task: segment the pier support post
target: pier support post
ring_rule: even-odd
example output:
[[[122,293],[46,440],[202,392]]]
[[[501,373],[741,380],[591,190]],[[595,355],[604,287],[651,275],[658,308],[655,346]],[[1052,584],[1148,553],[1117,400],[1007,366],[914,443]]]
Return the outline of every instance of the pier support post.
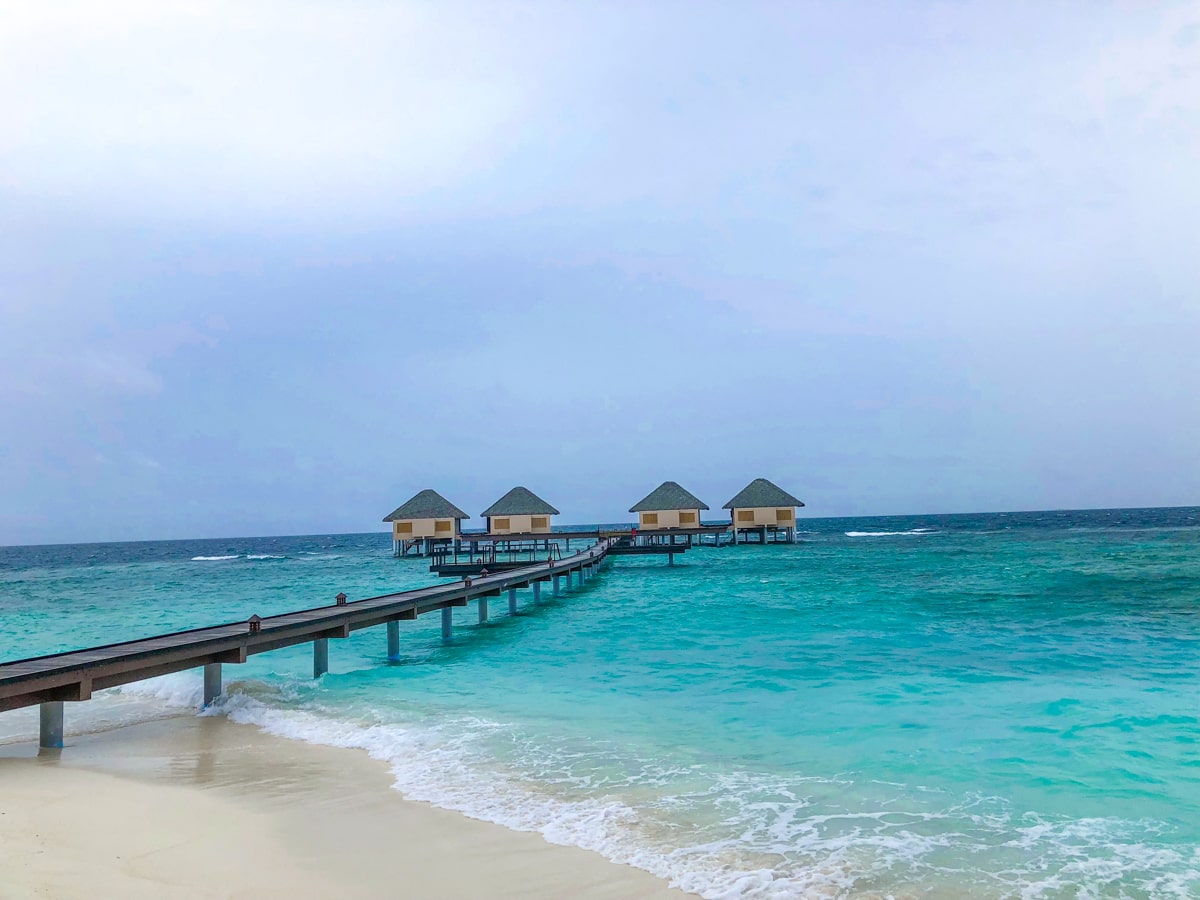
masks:
[[[45,749],[61,749],[63,745],[63,701],[47,701],[40,704],[40,722],[39,747]]]
[[[541,582],[534,582],[532,586],[534,603],[537,605],[541,603]]]
[[[478,607],[478,620],[479,624],[485,624],[488,619],[488,597],[480,596],[477,601]]]
[[[515,588],[510,588],[508,591],[508,607],[510,615],[517,615],[517,592]],[[535,583],[535,597],[537,586]]]
[[[398,620],[393,620],[386,623],[387,633],[387,658],[390,660],[395,660],[399,658],[400,652],[399,647],[400,641]]]
[[[552,593],[554,597],[558,597],[560,594],[560,575],[555,574],[552,579]]]
[[[222,692],[222,663],[210,663],[203,666],[203,706],[208,707],[218,699]]]
[[[441,613],[441,632],[443,640],[450,640],[452,633],[452,609],[449,607],[444,607]]]
[[[328,638],[319,638],[313,641],[313,677],[318,678],[327,673],[328,669]]]

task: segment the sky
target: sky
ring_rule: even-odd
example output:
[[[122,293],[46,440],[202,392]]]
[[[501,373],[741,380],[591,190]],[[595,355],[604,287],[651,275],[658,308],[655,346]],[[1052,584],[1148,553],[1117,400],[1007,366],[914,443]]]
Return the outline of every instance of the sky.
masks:
[[[627,521],[629,507],[665,479],[677,480],[716,510],[753,478],[766,476],[806,501],[805,515],[825,516],[1200,504],[1200,2],[531,2],[130,2],[9,4],[0,18],[0,544],[378,531],[384,514],[428,486],[474,515],[518,483],[558,506],[563,523]]]

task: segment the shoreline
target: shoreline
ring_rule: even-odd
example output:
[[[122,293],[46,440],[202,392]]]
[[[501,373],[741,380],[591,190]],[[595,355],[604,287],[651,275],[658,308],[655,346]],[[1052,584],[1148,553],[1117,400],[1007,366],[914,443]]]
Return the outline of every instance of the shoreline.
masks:
[[[71,737],[65,750],[38,753],[35,741],[0,746],[0,898],[117,896],[130,897],[375,897],[389,893],[425,898],[501,897],[669,900],[691,896],[641,869],[614,863],[591,851],[548,843],[540,834],[516,831],[403,797],[394,787],[386,765],[364,754],[287,739],[217,716],[180,715]]]

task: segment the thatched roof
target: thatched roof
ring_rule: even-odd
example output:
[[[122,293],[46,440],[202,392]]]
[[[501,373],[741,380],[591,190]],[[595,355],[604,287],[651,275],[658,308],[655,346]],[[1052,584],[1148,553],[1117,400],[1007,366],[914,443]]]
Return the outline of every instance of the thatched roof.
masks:
[[[396,520],[449,518],[462,519],[470,519],[469,515],[451,503],[435,491],[428,488],[421,491],[382,520],[388,522]]]
[[[757,478],[722,507],[726,509],[737,509],[779,507],[804,507],[804,503],[768,480],[763,478]]]
[[[630,513],[644,511],[709,509],[709,507],[688,491],[673,481],[666,481],[639,502],[629,509]]]
[[[481,514],[484,517],[519,515],[556,515],[560,512],[524,487],[519,486],[512,489]]]

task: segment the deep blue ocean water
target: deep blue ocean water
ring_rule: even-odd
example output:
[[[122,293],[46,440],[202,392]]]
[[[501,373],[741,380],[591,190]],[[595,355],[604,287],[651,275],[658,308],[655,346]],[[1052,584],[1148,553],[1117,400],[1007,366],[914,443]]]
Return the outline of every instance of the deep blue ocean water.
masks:
[[[330,644],[330,674],[313,682],[307,646],[266,654],[225,672],[229,697],[216,712],[288,737],[366,750],[388,761],[404,794],[636,864],[707,896],[1200,897],[1200,508],[808,520],[798,545],[691,550],[671,569],[660,559],[617,558],[589,585],[534,609],[527,591],[517,618],[494,598],[488,626],[475,624],[475,606],[457,611],[455,638],[443,645],[436,615],[402,625],[403,660],[388,663],[382,627]],[[387,533],[0,549],[0,658],[5,660],[328,603],[339,590],[355,598],[431,583],[425,559],[393,560]],[[115,691],[68,709],[68,732],[177,713],[198,701],[200,675],[192,671]],[[0,713],[0,742],[35,734],[36,711]]]

